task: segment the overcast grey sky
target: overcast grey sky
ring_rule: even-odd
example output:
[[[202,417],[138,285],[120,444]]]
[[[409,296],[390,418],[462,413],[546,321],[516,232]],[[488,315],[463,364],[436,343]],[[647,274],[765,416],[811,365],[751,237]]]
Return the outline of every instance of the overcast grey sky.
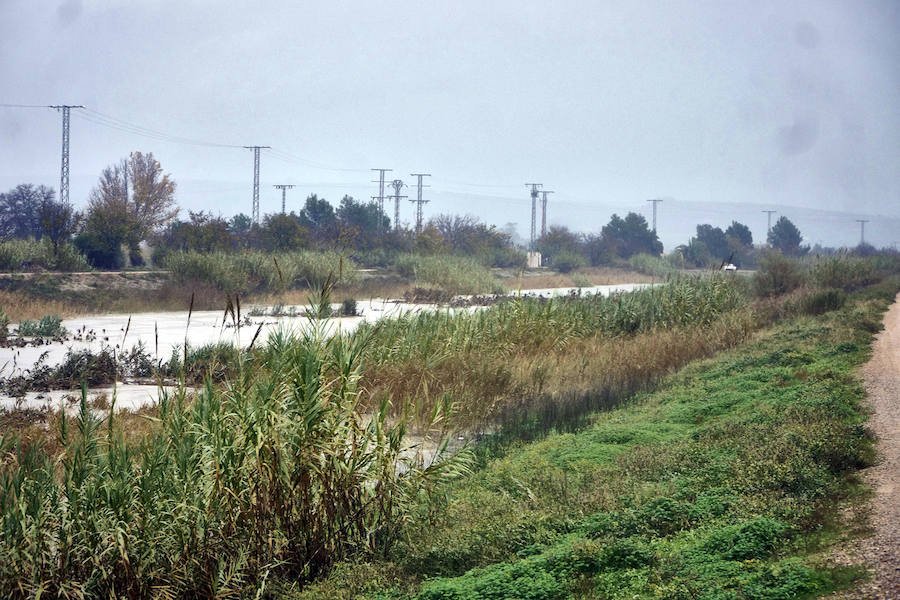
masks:
[[[531,212],[524,181],[540,181],[558,193],[551,197],[551,220],[584,230],[599,227],[613,211],[650,211],[645,199],[664,196],[659,228],[668,248],[682,232],[662,226],[688,203],[721,203],[722,210],[690,217],[724,226],[735,204],[758,216],[758,209],[795,207],[900,218],[900,1],[731,2],[657,1],[346,2],[181,0],[0,0],[0,104],[85,104],[91,111],[72,116],[71,201],[81,206],[102,168],[135,150],[152,151],[179,185],[178,200],[183,207],[228,215],[250,211],[252,155],[244,149],[175,143],[101,125],[103,115],[168,134],[216,144],[273,146],[276,153],[262,154],[262,212],[281,208],[274,183],[299,184],[288,196],[295,209],[311,191],[336,203],[345,192],[361,198],[375,194],[368,168],[387,167],[407,182],[412,171],[434,173],[427,212],[471,212],[492,223],[517,222],[524,234]],[[60,116],[53,110],[0,108],[0,189],[25,181],[59,186]],[[844,239],[829,229],[806,237],[836,244],[856,242],[852,222]],[[875,243],[890,244],[900,233],[871,224]],[[764,235],[764,216],[752,226],[757,237]],[[403,221],[412,218],[412,206],[403,206]]]

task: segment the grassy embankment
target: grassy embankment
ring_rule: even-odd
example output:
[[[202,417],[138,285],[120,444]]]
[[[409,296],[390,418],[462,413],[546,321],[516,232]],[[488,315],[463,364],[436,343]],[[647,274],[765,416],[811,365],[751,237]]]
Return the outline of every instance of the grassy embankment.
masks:
[[[142,596],[161,590],[164,594],[215,597],[259,588],[268,581],[308,580],[341,559],[390,559],[371,568],[343,566],[326,586],[343,590],[374,574],[416,583],[423,574],[458,575],[468,568],[506,561],[522,552],[543,556],[580,530],[565,525],[600,510],[620,512],[641,507],[642,495],[629,500],[614,490],[647,487],[629,480],[603,452],[587,448],[577,470],[538,460],[543,451],[532,452],[535,470],[509,468],[504,489],[490,475],[505,461],[517,462],[515,449],[451,489],[446,476],[466,471],[466,460],[428,466],[402,450],[406,421],[390,419],[386,394],[370,392],[418,378],[417,372],[376,382],[365,362],[381,357],[380,370],[393,364],[411,366],[416,347],[435,364],[432,389],[445,388],[428,403],[424,388],[405,396],[395,389],[389,398],[408,416],[416,415],[423,432],[446,429],[442,407],[455,405],[464,418],[489,420],[509,435],[505,443],[583,422],[587,410],[610,408],[627,397],[590,392],[610,383],[595,368],[629,362],[620,381],[645,388],[688,360],[740,342],[750,330],[784,312],[820,312],[843,304],[843,292],[812,292],[758,305],[751,313],[730,280],[693,281],[613,300],[518,301],[486,311],[487,317],[423,320],[411,327],[375,329],[328,340],[317,334],[294,340],[279,336],[263,349],[236,355],[237,371],[224,385],[207,387],[197,400],[164,402],[143,434],[135,439],[114,419],[102,424],[85,408],[74,424],[59,423],[57,439],[29,436],[3,438],[4,456],[0,472],[0,587],[15,598],[37,593]],[[533,384],[536,371],[541,385],[519,406],[513,394],[486,408],[454,383],[461,372],[448,367],[481,357],[507,365],[528,364],[530,351],[551,358],[551,365],[521,372]],[[672,427],[673,437],[631,436],[623,444],[667,441],[658,452],[664,457],[691,429]],[[587,363],[576,351],[605,347],[605,362]],[[567,406],[564,393],[580,384],[586,390]],[[554,436],[539,444],[565,439],[561,453],[580,437]],[[525,521],[502,510],[531,509]],[[562,507],[544,503],[560,500],[546,493],[562,493]],[[557,578],[557,589],[565,591],[570,581]],[[359,414],[362,405],[374,407],[373,415]],[[474,377],[469,387],[481,386],[487,380]],[[630,355],[620,353],[627,344],[636,344]],[[690,497],[672,497],[687,506]]]
[[[574,433],[555,433],[538,442],[517,446],[446,490],[441,504],[434,504],[406,529],[407,536],[386,561],[342,564],[326,580],[299,592],[285,585],[276,598],[342,598],[359,597],[443,599],[516,598],[643,598],[768,599],[819,597],[859,579],[861,569],[834,567],[824,558],[828,546],[844,534],[834,507],[842,499],[862,497],[855,471],[873,462],[873,443],[865,428],[864,392],[855,373],[867,356],[882,314],[900,287],[897,278],[855,294],[842,309],[789,320],[758,335],[753,342],[713,359],[697,362],[666,380],[658,392],[637,396],[628,406],[595,415],[589,427]]]

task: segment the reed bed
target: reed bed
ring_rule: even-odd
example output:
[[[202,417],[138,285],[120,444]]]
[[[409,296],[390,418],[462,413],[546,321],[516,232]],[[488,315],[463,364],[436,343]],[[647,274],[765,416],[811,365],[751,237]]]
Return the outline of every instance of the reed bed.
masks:
[[[401,276],[411,279],[417,284],[432,286],[453,294],[501,293],[503,288],[499,281],[491,274],[490,270],[473,258],[448,255],[424,256],[408,254],[396,257],[395,269]]]
[[[274,336],[266,365],[244,364],[238,377],[220,389],[207,384],[190,403],[183,392],[162,396],[154,428],[137,444],[127,443],[110,410],[103,420],[90,409],[83,393],[79,414],[71,420],[61,415],[57,440],[46,445],[39,439],[26,444],[11,436],[0,437],[0,596],[6,598],[69,597],[179,598],[184,597],[228,598],[262,593],[269,576],[309,579],[340,558],[384,554],[427,490],[468,469],[464,457],[445,458],[439,445],[433,460],[404,448],[405,424],[389,420],[386,403],[364,418],[358,409],[360,364],[368,338],[326,337],[324,327],[316,323],[303,337]]]
[[[747,300],[733,278],[688,278],[665,285],[611,297],[577,295],[555,299],[517,298],[479,312],[437,312],[421,313],[361,327],[356,334],[372,336],[365,376],[368,403],[377,403],[379,398],[404,399],[413,414],[427,416],[434,407],[449,400],[454,404],[454,424],[462,429],[480,431],[519,425],[512,416],[526,404],[561,406],[563,396],[582,398],[576,403],[581,414],[603,407],[594,403],[594,398],[607,397],[599,403],[606,406],[613,397],[617,402],[692,359],[739,342],[746,335],[750,313],[738,320],[732,316]],[[556,418],[541,421],[547,429],[563,422]]]
[[[222,253],[173,252],[166,255],[164,265],[179,282],[194,281],[207,283],[222,291],[247,293],[253,291],[282,290],[300,287],[315,287],[325,281],[330,275],[339,274],[341,284],[348,285],[355,283],[358,277],[355,263],[337,252],[296,252],[273,254],[257,251],[245,251],[237,253]]]

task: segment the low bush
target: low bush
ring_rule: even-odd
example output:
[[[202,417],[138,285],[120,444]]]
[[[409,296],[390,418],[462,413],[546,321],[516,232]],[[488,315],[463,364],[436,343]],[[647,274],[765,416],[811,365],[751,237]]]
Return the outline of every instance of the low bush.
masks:
[[[580,254],[574,252],[564,251],[559,251],[550,258],[550,267],[562,273],[568,273],[582,267],[586,266],[587,262],[585,258]]]
[[[814,260],[810,270],[810,280],[817,285],[824,288],[834,288],[849,291],[871,284],[879,279],[876,260],[850,256],[838,256]]]
[[[84,271],[90,269],[90,264],[76,246],[70,243],[61,243],[58,249],[58,253],[54,254],[52,244],[47,240],[11,240],[0,243],[0,271],[7,272],[25,271],[39,269],[54,271]]]
[[[21,336],[45,338],[51,338],[62,337],[67,334],[67,330],[62,325],[62,319],[57,315],[46,315],[37,321],[29,320],[23,320],[19,325],[17,329],[17,334]]]
[[[669,255],[669,257],[663,258],[644,253],[640,253],[629,258],[628,263],[629,267],[634,270],[655,277],[663,278],[678,274],[681,270],[679,267],[673,266],[671,257],[676,256],[680,258],[681,254],[673,255]]]
[[[804,275],[798,262],[782,255],[779,251],[772,250],[768,252],[760,259],[758,268],[753,279],[757,295],[763,297],[777,296],[795,290],[804,283]]]

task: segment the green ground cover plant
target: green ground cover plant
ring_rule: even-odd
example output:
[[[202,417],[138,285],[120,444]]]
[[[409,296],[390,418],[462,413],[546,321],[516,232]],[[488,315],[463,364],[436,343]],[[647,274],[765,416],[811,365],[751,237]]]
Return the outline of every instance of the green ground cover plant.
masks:
[[[842,308],[819,315],[788,319],[741,348],[691,365],[669,378],[657,392],[640,395],[626,407],[596,414],[590,426],[578,432],[552,434],[537,442],[511,448],[444,492],[443,503],[431,505],[406,531],[405,542],[390,555],[390,562],[359,566],[367,579],[356,578],[353,566],[335,570],[330,578],[302,590],[283,588],[281,598],[421,598],[426,599],[533,598],[700,598],[714,600],[812,598],[846,586],[862,575],[859,568],[836,567],[822,558],[834,525],[833,505],[856,492],[854,473],[874,460],[873,442],[865,427],[864,392],[855,371],[865,359],[882,314],[900,287],[896,278],[849,296]]]
[[[38,320],[24,320],[18,325],[17,332],[19,336],[38,337],[44,338],[49,337],[62,337],[67,334],[67,330],[62,325],[62,319],[57,315],[46,315]]]

